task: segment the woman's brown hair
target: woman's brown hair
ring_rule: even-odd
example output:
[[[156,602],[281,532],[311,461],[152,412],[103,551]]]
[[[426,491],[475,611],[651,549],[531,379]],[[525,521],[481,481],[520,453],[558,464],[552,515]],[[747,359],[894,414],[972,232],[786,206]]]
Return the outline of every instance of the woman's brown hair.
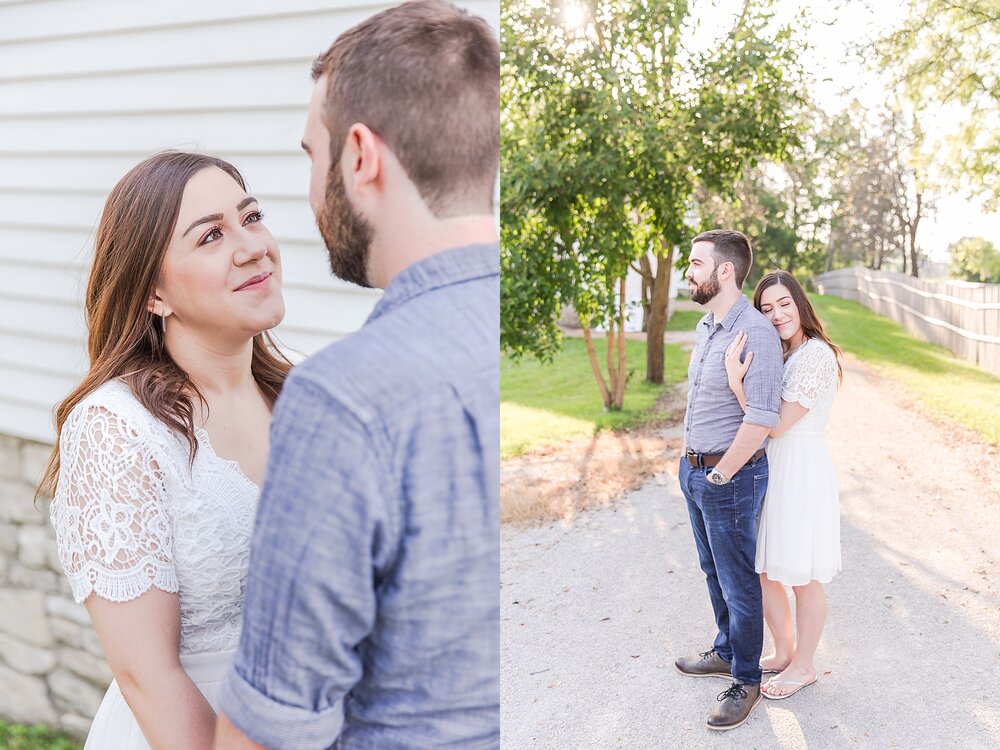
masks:
[[[191,462],[197,453],[192,395],[205,402],[201,392],[166,351],[161,319],[148,310],[169,241],[174,231],[185,186],[193,175],[205,168],[216,167],[227,173],[246,191],[244,179],[234,166],[214,156],[166,150],[137,164],[115,185],[105,204],[96,234],[95,256],[86,291],[85,310],[88,333],[89,370],[83,380],[55,409],[57,439],[36,494],[55,494],[60,466],[59,439],[69,414],[89,393],[110,380],[120,377],[143,406],[156,418],[188,438]],[[267,399],[274,403],[291,366],[267,331],[253,337],[251,373]]]
[[[817,315],[802,286],[790,273],[780,270],[776,270],[767,273],[759,282],[755,290],[753,302],[755,308],[760,311],[762,294],[768,287],[780,285],[788,289],[799,313],[803,333],[809,338],[815,338],[824,341],[835,353],[838,370],[838,380],[842,382],[843,373],[841,364],[842,352],[830,339]],[[782,341],[783,350],[787,348],[787,343]]]

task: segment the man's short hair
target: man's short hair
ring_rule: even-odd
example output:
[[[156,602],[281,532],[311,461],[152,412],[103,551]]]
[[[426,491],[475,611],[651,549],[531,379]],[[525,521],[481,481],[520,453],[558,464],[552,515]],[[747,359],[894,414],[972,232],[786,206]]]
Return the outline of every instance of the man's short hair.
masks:
[[[751,246],[748,238],[739,231],[727,229],[714,229],[699,234],[692,240],[692,244],[702,241],[713,242],[713,250],[712,254],[716,264],[716,268],[723,263],[730,262],[734,265],[735,278],[738,287],[742,287],[749,273],[753,258]]]
[[[312,78],[329,77],[322,118],[331,135],[331,161],[337,164],[350,126],[358,122],[366,125],[389,146],[435,216],[490,211],[499,161],[499,78],[500,56],[498,39],[486,21],[442,0],[415,0],[378,13],[340,35],[312,66]]]

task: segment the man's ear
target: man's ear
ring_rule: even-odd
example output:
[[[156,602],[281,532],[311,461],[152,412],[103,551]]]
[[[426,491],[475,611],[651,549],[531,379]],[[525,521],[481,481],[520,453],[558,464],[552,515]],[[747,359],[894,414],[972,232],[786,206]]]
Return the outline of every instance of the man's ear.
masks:
[[[346,188],[356,193],[363,192],[378,185],[382,179],[383,166],[380,150],[381,140],[372,130],[362,123],[356,123],[349,128],[340,163],[333,168],[345,168]]]

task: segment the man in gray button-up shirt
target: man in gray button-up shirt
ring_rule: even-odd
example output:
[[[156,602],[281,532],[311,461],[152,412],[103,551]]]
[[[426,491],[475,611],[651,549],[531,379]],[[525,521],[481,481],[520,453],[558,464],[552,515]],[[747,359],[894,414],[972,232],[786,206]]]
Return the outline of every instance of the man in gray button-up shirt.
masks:
[[[340,36],[312,67],[315,86],[302,142],[313,163],[310,200],[336,276],[386,291],[360,331],[328,347],[291,371],[277,403],[271,430],[271,450],[251,547],[240,646],[221,688],[216,748],[486,750],[499,749],[499,255],[492,200],[499,155],[499,44],[486,22],[442,1],[416,0],[375,15]]]
[[[706,724],[709,728],[722,730],[741,725],[760,699],[760,658],[763,640],[763,619],[759,578],[754,568],[757,521],[767,484],[767,460],[762,447],[771,428],[778,424],[783,360],[780,340],[772,324],[752,306],[740,290],[749,270],[752,258],[749,242],[743,234],[732,230],[712,230],[694,238],[687,275],[694,300],[710,309],[698,324],[696,344],[690,361],[688,402],[685,420],[685,456],[681,457],[679,479],[688,507],[699,560],[706,577],[718,631],[713,648],[695,657],[682,657],[674,663],[682,674],[732,676],[733,686],[721,695]],[[725,364],[725,350],[741,331],[747,335],[749,351],[755,353],[744,380],[747,406],[745,414],[729,385]]]

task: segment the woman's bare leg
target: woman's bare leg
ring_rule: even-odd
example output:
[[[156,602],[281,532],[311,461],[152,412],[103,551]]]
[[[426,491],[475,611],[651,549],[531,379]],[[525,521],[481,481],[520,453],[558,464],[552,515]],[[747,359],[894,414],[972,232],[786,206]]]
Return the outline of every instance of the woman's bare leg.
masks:
[[[801,684],[812,681],[816,676],[814,658],[825,623],[827,611],[827,602],[823,586],[819,581],[813,580],[807,585],[793,587],[796,598],[796,645],[794,655],[787,668],[774,678],[775,682],[766,686],[765,692],[770,695],[783,695],[793,691]]]
[[[764,617],[775,645],[775,652],[761,659],[762,666],[769,669],[782,670],[790,663],[795,653],[795,646],[793,638],[791,610],[784,586],[779,582],[770,580],[764,572],[760,576]]]

